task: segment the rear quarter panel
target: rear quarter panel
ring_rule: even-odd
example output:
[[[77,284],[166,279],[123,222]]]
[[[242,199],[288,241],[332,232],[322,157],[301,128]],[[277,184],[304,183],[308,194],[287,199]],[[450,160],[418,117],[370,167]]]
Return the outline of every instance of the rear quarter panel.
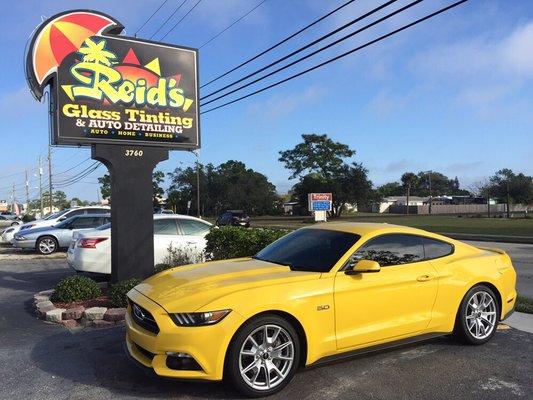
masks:
[[[462,300],[469,289],[479,283],[487,283],[495,288],[501,305],[500,309],[502,318],[513,308],[516,297],[515,285],[516,281],[516,275],[510,259],[507,254],[493,250],[480,249],[455,241],[455,253],[451,256],[436,259],[431,261],[438,273],[439,284],[438,293],[432,315],[432,320],[428,328],[430,331],[451,332],[454,326],[456,315]]]

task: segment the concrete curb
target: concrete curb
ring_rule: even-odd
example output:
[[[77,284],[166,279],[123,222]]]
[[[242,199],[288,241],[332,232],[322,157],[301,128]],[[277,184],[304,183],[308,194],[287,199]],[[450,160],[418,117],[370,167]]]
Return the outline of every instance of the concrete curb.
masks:
[[[504,321],[503,322],[508,325],[518,330],[524,331],[526,332],[533,333],[533,314],[530,314],[518,312],[514,312],[511,316]]]

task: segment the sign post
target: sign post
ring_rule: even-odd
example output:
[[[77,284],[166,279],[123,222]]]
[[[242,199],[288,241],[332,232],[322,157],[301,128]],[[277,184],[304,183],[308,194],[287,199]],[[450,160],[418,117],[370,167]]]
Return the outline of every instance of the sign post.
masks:
[[[193,150],[200,148],[198,112],[197,50],[173,45],[120,36],[123,26],[115,19],[105,14],[89,10],[74,10],[58,14],[43,22],[34,32],[27,54],[26,73],[29,86],[35,97],[40,101],[47,86],[50,92],[51,144],[58,146],[91,146],[92,158],[101,162],[108,168],[111,177],[112,253],[112,282],[135,277],[143,278],[152,274],[154,265],[153,244],[153,198],[152,172],[159,162],[168,159],[168,149]]]
[[[315,217],[316,222],[327,222],[327,212],[332,210],[332,193],[308,193],[308,203],[309,211],[313,212]]]

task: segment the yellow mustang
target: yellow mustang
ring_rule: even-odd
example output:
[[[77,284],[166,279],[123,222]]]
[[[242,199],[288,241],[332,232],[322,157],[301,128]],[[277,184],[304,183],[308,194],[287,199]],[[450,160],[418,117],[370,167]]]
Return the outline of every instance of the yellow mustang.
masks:
[[[188,379],[220,380],[227,377],[238,390],[249,396],[265,396],[281,390],[292,378],[298,367],[313,365],[360,352],[449,333],[464,343],[483,344],[495,334],[497,323],[512,313],[516,298],[516,275],[509,256],[501,250],[477,248],[449,238],[417,229],[385,224],[327,223],[294,231],[268,246],[253,257],[179,267],[158,274],[144,281],[128,293],[129,304],[126,319],[128,352],[138,362],[161,376]]]

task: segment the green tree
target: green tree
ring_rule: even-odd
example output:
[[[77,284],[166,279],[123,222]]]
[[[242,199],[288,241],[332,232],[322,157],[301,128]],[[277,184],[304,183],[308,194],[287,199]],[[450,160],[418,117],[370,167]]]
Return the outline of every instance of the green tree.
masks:
[[[246,167],[244,163],[231,160],[216,167],[211,164],[200,166],[199,170],[201,215],[209,215],[214,216],[227,209],[242,209],[253,215],[271,214],[277,210],[279,202],[279,197],[276,193],[274,185],[262,174]],[[186,168],[178,168],[169,175],[171,182],[168,192],[168,202],[182,213],[187,211],[187,202],[191,201],[190,213],[197,213],[196,199],[197,193],[197,175],[196,166]]]
[[[515,174],[511,169],[501,169],[494,174],[490,179],[490,189],[491,195],[497,197],[500,202],[507,202],[509,197],[509,203],[523,204],[528,205],[533,204],[533,177],[527,176],[522,173]]]
[[[347,164],[346,159],[354,156],[356,152],[344,144],[332,140],[325,135],[309,134],[311,135],[302,135],[303,142],[297,145],[292,149],[281,151],[279,161],[283,162],[286,168],[291,171],[291,179],[300,177],[300,181],[293,187],[294,197],[301,205],[302,210],[307,210],[307,194],[314,192],[331,192],[333,196],[332,217],[340,216],[348,203],[356,203],[360,206],[369,202],[372,194],[372,185],[368,177],[368,171],[361,164],[355,163]]]
[[[102,199],[107,200],[109,200],[111,196],[111,179],[109,174],[106,174],[102,177],[98,177],[98,181],[100,185],[100,190],[102,197]]]
[[[374,192],[374,197],[376,201],[379,201],[386,197],[395,196],[400,196],[404,194],[404,190],[401,185],[397,182],[389,182],[378,187]]]
[[[303,142],[298,144],[292,149],[281,151],[279,161],[285,164],[285,167],[292,172],[290,179],[293,179],[305,173],[317,173],[326,178],[332,177],[344,163],[344,159],[355,156],[355,150],[351,150],[347,145],[332,140],[325,135],[311,134],[302,134]]]

